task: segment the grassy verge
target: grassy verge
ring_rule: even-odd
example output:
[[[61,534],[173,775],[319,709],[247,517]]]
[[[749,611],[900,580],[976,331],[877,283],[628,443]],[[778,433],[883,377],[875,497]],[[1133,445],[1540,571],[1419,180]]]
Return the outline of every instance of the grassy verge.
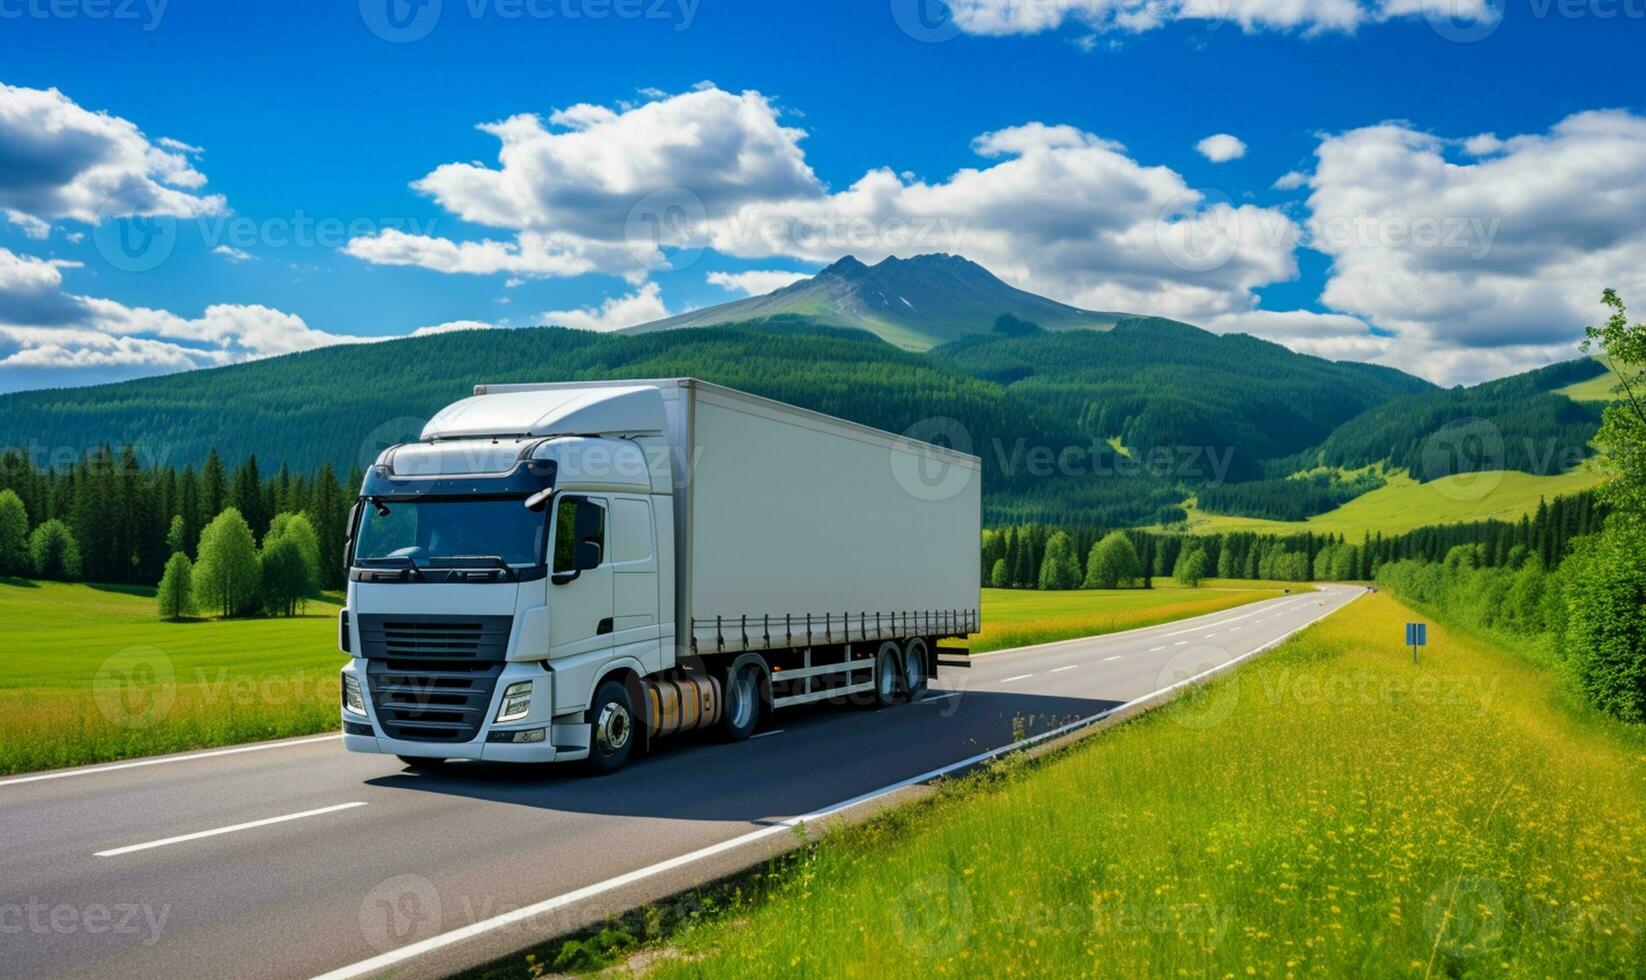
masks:
[[[1122,631],[1210,613],[1280,595],[1286,589],[1296,592],[1313,589],[1311,585],[1244,580],[1212,581],[1196,588],[1183,588],[1163,579],[1151,590],[1083,590],[1059,592],[985,589],[983,593],[983,628],[967,645],[975,653]]]
[[[327,731],[337,727],[337,672],[344,658],[336,649],[336,604],[311,602],[308,615],[291,619],[165,623],[157,620],[151,590],[2,579],[0,583],[0,623],[4,624],[5,644],[0,653],[0,773],[18,772]]]
[[[1382,594],[1366,596],[1265,657],[1171,705],[1037,763],[1015,762],[951,785],[928,801],[828,834],[822,842],[713,897],[720,909],[685,916],[674,933],[626,961],[637,973],[664,978],[877,975],[1500,976],[1637,975],[1646,956],[1646,746],[1643,733],[1567,704],[1544,669],[1479,640],[1436,626],[1421,666],[1398,646],[1409,610]],[[625,957],[630,940],[586,939],[566,965],[595,965],[600,947]],[[533,964],[519,961],[487,971],[488,976],[529,974]],[[531,962],[550,965],[562,952],[551,947]]]

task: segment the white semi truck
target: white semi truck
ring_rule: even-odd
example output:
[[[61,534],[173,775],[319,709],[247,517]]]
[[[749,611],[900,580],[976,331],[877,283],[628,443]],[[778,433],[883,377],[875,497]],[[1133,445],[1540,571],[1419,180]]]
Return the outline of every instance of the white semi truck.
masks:
[[[419,768],[458,758],[527,763],[583,760],[594,772],[613,772],[654,738],[707,728],[737,740],[752,735],[773,710],[830,699],[880,707],[921,696],[936,671],[936,643],[979,629],[980,460],[972,456],[700,381],[674,380],[484,386],[428,421],[419,441],[383,451],[365,478],[350,526],[348,599],[340,621],[344,742],[350,751],[392,754]]]

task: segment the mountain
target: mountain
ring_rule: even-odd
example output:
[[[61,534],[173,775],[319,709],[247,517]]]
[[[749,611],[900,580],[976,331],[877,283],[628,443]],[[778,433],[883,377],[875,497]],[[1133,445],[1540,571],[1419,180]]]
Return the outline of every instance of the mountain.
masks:
[[[1295,454],[1314,446],[1345,422],[1372,408],[1437,389],[1428,382],[1389,368],[1303,356],[1281,345],[1244,335],[1219,335],[1161,317],[1124,317],[1110,331],[967,337],[933,350],[930,356],[967,374],[1001,384],[1009,392],[1057,417],[1072,421],[1093,437],[1112,438],[1138,456],[1169,454],[1178,459],[1177,473],[1189,482],[1251,479],[1263,474],[1267,460]],[[1200,460],[1199,473],[1180,461],[1191,454]]]
[[[729,323],[757,323],[776,317],[803,317],[813,322],[866,330],[905,350],[923,350],[967,335],[992,333],[1003,315],[1050,331],[1110,329],[1124,314],[1091,312],[1068,306],[1008,285],[979,264],[951,254],[927,254],[908,259],[889,258],[871,267],[852,257],[844,258],[812,277],[769,294],[729,303],[626,329],[625,333],[645,333]]]

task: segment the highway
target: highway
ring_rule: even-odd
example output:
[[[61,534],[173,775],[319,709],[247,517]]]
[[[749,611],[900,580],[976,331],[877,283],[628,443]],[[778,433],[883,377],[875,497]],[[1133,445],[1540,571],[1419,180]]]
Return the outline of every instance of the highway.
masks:
[[[793,824],[846,808],[856,814],[884,803],[883,793],[968,767],[1013,744],[1014,733],[1049,736],[1258,652],[1344,606],[1363,590],[1329,587],[1152,628],[978,656],[968,669],[946,667],[924,702],[877,711],[827,708],[777,716],[775,729],[738,745],[686,739],[665,746],[611,777],[593,780],[578,773],[456,765],[434,774],[412,774],[393,758],[347,754],[331,736],[0,779],[0,972],[9,977],[184,977],[443,976],[752,864],[793,843]]]

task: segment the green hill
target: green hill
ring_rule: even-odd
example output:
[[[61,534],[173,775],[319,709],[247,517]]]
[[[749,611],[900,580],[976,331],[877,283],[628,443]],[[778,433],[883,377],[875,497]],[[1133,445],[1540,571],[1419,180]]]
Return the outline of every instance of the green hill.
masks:
[[[936,349],[932,356],[966,373],[1004,385],[1009,392],[1060,418],[1074,420],[1088,435],[1116,438],[1138,457],[1154,452],[1229,454],[1226,473],[1185,474],[1195,483],[1220,476],[1235,480],[1259,477],[1268,459],[1295,454],[1319,443],[1340,425],[1368,409],[1416,394],[1438,390],[1430,383],[1394,370],[1301,355],[1280,345],[1244,335],[1217,335],[1176,321],[1153,317],[1126,317],[1105,333],[1050,333],[1015,336],[993,335],[968,337]]]
[[[1033,323],[1047,330],[1107,330],[1125,314],[1089,312],[1008,285],[981,266],[958,256],[934,253],[909,259],[889,258],[871,267],[849,256],[810,278],[763,296],[753,297],[630,328],[626,333],[645,333],[721,324],[759,322],[781,317],[802,317],[814,322],[865,329],[897,346],[920,351],[964,335],[990,332],[1002,315]]]

